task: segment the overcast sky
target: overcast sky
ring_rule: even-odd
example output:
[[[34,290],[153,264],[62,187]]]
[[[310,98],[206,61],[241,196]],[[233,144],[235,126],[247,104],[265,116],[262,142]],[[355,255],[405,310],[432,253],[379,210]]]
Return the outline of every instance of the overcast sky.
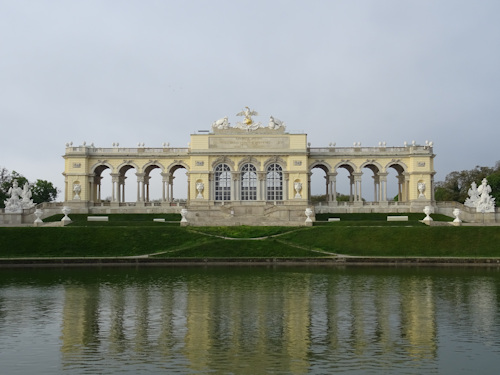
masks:
[[[358,141],[364,146],[374,146],[385,140],[388,146],[402,146],[404,141],[434,141],[436,180],[442,180],[450,171],[470,169],[477,165],[492,166],[499,160],[500,76],[500,1],[422,0],[236,1],[152,1],[0,0],[0,166],[20,172],[30,180],[46,179],[63,189],[64,154],[66,142],[94,144],[99,147],[110,147],[114,141],[125,147],[135,147],[139,141],[154,148],[168,141],[172,146],[186,147],[191,133],[208,128],[214,120],[226,116],[233,125],[241,118],[234,116],[247,105],[262,115],[256,119],[266,123],[270,114],[285,121],[289,132],[306,132],[313,147],[327,146],[331,142],[347,147]]]

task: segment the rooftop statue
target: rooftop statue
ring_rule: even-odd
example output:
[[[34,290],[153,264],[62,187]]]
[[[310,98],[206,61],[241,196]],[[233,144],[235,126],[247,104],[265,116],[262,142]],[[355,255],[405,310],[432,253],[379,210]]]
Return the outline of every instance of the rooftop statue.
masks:
[[[268,126],[271,129],[278,129],[283,127],[283,128],[285,127],[285,123],[278,119],[276,119],[272,116],[270,116],[270,118]]]
[[[18,185],[17,179],[13,179],[13,186],[9,189],[7,193],[11,197],[4,201],[6,213],[22,213],[23,209],[27,209],[31,208],[35,205],[31,198],[32,194],[28,182],[25,183],[25,184],[22,190]]]
[[[220,119],[216,121],[212,124],[212,128],[215,129],[225,129],[229,128],[229,124],[227,115],[226,117]]]
[[[236,114],[238,116],[244,116],[244,118],[243,122],[238,122],[236,127],[239,128],[247,130],[254,130],[260,127],[260,122],[255,123],[252,118],[252,116],[258,116],[257,112],[252,110],[251,111],[249,107],[244,107],[246,108],[242,111]]]

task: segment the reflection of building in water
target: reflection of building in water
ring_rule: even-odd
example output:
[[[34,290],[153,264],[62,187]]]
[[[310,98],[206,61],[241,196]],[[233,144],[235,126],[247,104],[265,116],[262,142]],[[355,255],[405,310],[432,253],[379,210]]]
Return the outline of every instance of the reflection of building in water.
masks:
[[[65,289],[65,299],[63,311],[63,318],[62,333],[61,337],[62,343],[61,351],[64,353],[74,353],[81,352],[85,346],[97,343],[99,339],[99,308],[97,295],[99,291],[88,286],[67,286]]]
[[[298,374],[307,373],[311,363],[311,353],[329,351],[332,355],[332,367],[354,353],[368,365],[384,356],[384,361],[395,353],[407,352],[413,357],[420,359],[433,359],[436,355],[435,304],[431,280],[422,278],[382,278],[366,275],[319,274],[283,272],[274,274],[271,281],[264,281],[249,274],[228,277],[208,276],[173,285],[93,286],[66,286],[61,335],[63,359],[67,364],[86,350],[101,350],[107,358],[142,358],[155,354],[162,361],[175,361],[194,371],[204,372],[235,368],[239,374],[265,373],[271,368],[277,372]],[[494,318],[486,302],[494,295],[490,287],[482,287],[473,297],[482,320],[490,323]]]
[[[207,371],[207,369],[227,368],[225,361],[230,360],[233,368],[238,368],[238,374],[265,373],[272,363],[277,370],[299,374],[307,372],[309,364],[307,357],[309,348],[309,291],[308,274],[281,280],[277,290],[269,293],[260,284],[246,280],[250,283],[243,288],[232,288],[218,281],[205,285],[196,285],[189,289],[187,308],[187,332],[185,342],[185,355],[190,359],[190,368],[196,371]],[[293,359],[289,362],[280,360],[287,357]]]
[[[485,332],[493,332],[493,328],[495,325],[495,320],[497,309],[497,300],[495,284],[492,280],[484,279],[474,282],[471,286],[471,291],[469,294],[469,301],[467,305],[471,306],[472,313],[470,315],[472,319],[472,324],[475,329]]]
[[[437,348],[436,339],[435,309],[432,286],[432,282],[430,278],[424,279],[421,277],[415,278],[405,281],[401,286],[400,293],[402,325],[402,333],[410,345],[407,349],[410,355],[419,358],[431,358],[435,357]]]

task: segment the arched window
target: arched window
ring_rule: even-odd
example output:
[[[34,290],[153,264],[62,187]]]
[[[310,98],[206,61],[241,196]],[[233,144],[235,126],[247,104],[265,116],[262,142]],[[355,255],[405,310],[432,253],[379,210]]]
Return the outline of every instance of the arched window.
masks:
[[[231,199],[231,172],[229,166],[225,164],[219,164],[215,169],[215,200],[222,201],[226,201]]]
[[[273,163],[267,169],[266,182],[267,200],[283,200],[283,175],[281,166],[279,164]]]
[[[250,164],[244,164],[241,170],[241,200],[257,200],[257,178],[256,169],[254,165]]]

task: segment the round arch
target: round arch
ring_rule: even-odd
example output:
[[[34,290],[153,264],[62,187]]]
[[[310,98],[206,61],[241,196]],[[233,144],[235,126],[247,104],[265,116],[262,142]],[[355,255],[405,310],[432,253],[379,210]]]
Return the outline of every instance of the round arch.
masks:
[[[164,201],[163,188],[164,173],[165,167],[160,163],[156,160],[149,162],[142,167],[142,177],[144,180],[144,201],[148,203],[155,200]]]
[[[396,193],[397,201],[400,202],[404,202],[408,201],[409,183],[409,176],[407,172],[408,168],[405,163],[399,160],[393,160],[385,165],[385,175],[388,176],[390,175],[390,169],[396,171],[396,183],[388,186],[389,193],[393,194]],[[393,185],[396,188],[392,188]]]
[[[92,166],[90,169],[89,184],[88,188],[90,192],[89,201],[101,204],[102,200],[102,192],[107,191],[112,192],[112,176],[115,171],[111,164],[107,162],[102,162],[100,161]],[[109,169],[110,177],[103,177],[103,172]]]
[[[334,166],[334,172],[335,178],[338,174],[339,169],[343,169],[347,170],[348,174],[347,179],[348,177],[349,199],[350,202],[357,201],[361,201],[361,173],[358,169],[356,165],[350,161],[346,160],[345,161],[341,161]],[[337,187],[335,187],[334,195],[334,199],[336,199],[337,192]]]
[[[373,196],[371,200],[375,202],[385,201],[385,196],[383,192],[383,187],[384,173],[380,173],[384,170],[381,164],[374,160],[368,160],[360,165],[360,171],[363,171],[365,169],[369,169],[373,174],[370,176],[364,173],[361,175],[362,179],[362,191],[369,191],[370,184],[369,177],[373,178]],[[367,178],[362,178],[366,175]],[[366,196],[368,197],[368,193]]]
[[[134,170],[136,171],[135,176],[139,176],[139,169],[137,165],[130,161],[129,162],[125,162],[121,164],[117,167],[117,175],[118,183],[117,181],[118,186],[117,186],[116,200],[121,203],[124,203],[126,199],[126,182],[125,182],[128,177],[126,176],[129,171]],[[138,189],[140,189],[137,187],[134,192],[137,197],[137,201],[141,201],[140,200]],[[137,184],[134,183],[137,178],[131,180],[131,185],[133,191],[133,187]]]
[[[261,164],[256,158],[249,156],[244,158],[238,163],[237,168],[238,171],[241,171],[243,166],[247,164],[251,164],[254,165],[257,170],[259,170],[261,166]]]
[[[309,165],[308,169],[309,173],[308,183],[309,189],[309,201],[312,201],[312,195],[319,195],[319,202],[330,202],[335,200],[335,195],[333,185],[336,181],[335,180],[335,175],[331,173],[332,168],[327,162],[323,161],[316,161]],[[314,173],[313,169],[318,169],[324,172],[324,174],[320,173]],[[324,193],[326,198],[321,197]],[[316,200],[312,203],[317,203],[318,201]],[[325,187],[321,188],[322,184]]]
[[[162,178],[162,200],[166,202],[172,202],[175,200],[186,199],[189,197],[190,185],[189,174],[190,170],[189,165],[182,161],[176,160],[165,168],[161,174]],[[180,174],[181,168],[186,170],[185,176]],[[174,179],[178,179],[177,180],[174,186]]]
[[[283,170],[286,170],[287,164],[285,160],[280,157],[270,157],[272,158],[268,158],[263,164],[263,171],[267,171],[267,170],[271,164],[276,164],[280,165]]]

